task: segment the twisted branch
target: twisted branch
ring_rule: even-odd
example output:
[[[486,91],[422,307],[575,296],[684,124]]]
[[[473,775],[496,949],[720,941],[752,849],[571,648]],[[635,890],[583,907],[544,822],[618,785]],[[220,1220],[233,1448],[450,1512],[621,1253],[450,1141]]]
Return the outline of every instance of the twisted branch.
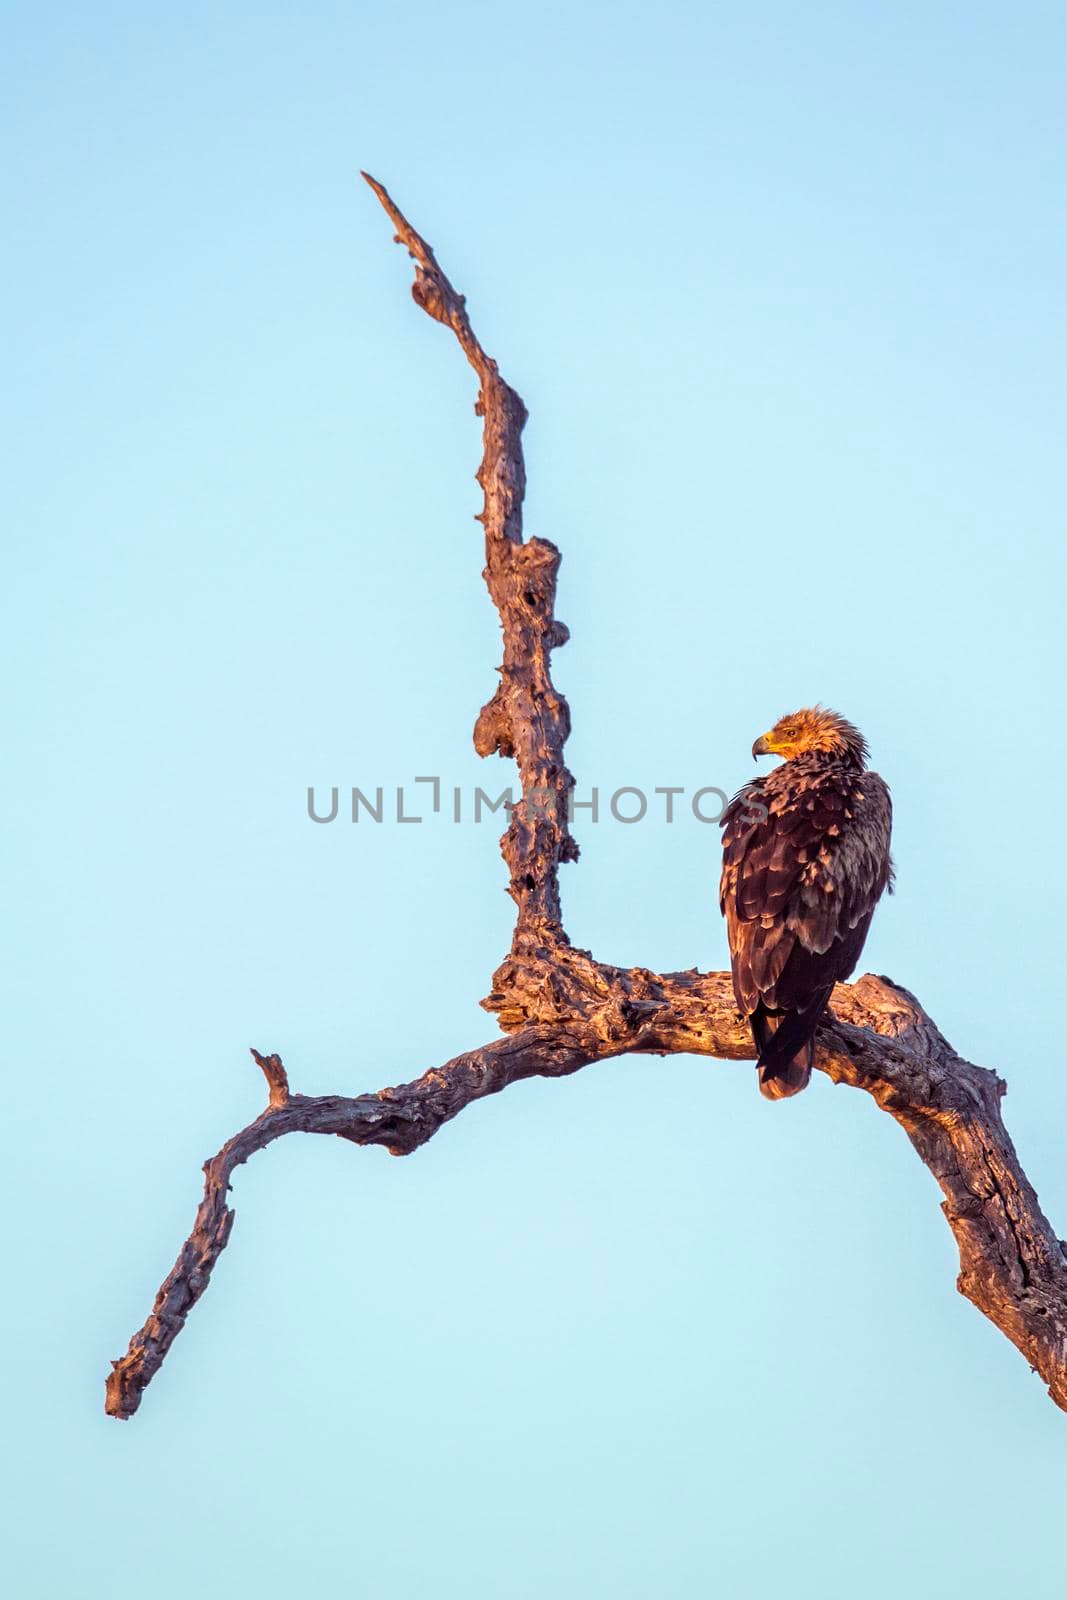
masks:
[[[551,680],[550,653],[568,637],[554,613],[559,551],[544,539],[522,540],[521,509],[525,480],[521,435],[526,409],[473,334],[463,300],[382,186],[365,174],[415,263],[414,299],[428,314],[452,329],[479,379],[485,450],[478,478],[483,490],[487,586],[500,615],[505,647],[498,688],[477,719],[474,737],[477,751],[516,759],[523,788],[501,843],[518,912],[512,946],[483,1005],[496,1015],[504,1035],[400,1086],[356,1097],[293,1095],[280,1057],[251,1052],[268,1082],[269,1107],[205,1164],[205,1191],[194,1225],[146,1320],[107,1379],[106,1410],[128,1419],[209,1280],[235,1218],[226,1201],[235,1169],[273,1141],[294,1132],[335,1135],[404,1156],[419,1147],[470,1103],[529,1076],[562,1077],[596,1061],[631,1053],[689,1053],[729,1060],[753,1059],[749,1030],[737,1014],[728,974],[658,973],[610,966],[571,946],[561,924],[558,867],[578,854],[567,820],[573,781],[562,758],[570,712]],[[957,1056],[914,997],[885,978],[869,976],[834,990],[833,1017],[818,1033],[816,1066],[835,1080],[865,1091],[900,1124],[944,1193],[943,1209],[960,1251],[959,1289],[1015,1343],[1044,1381],[1055,1404],[1067,1410],[1067,1257],[1019,1163],[1001,1116],[1002,1080]]]

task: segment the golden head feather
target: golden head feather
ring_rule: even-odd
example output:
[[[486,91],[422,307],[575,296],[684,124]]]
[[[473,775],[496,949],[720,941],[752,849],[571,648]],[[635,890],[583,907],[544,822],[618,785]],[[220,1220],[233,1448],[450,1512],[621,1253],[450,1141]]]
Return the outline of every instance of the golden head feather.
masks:
[[[863,765],[867,755],[867,743],[857,728],[836,712],[818,705],[794,712],[779,719],[769,731],[756,740],[753,746],[753,758],[763,754],[775,754],[788,761],[810,753],[825,753]]]

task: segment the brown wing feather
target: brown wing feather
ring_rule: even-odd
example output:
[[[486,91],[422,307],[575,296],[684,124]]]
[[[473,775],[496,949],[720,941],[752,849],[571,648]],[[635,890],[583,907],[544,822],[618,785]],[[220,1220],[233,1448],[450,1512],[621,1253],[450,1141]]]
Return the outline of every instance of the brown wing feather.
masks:
[[[888,790],[878,775],[836,763],[803,760],[785,764],[743,789],[723,814],[724,857],[719,899],[727,922],[735,993],[741,1012],[750,1016],[760,1003],[773,1012],[795,1009],[821,988],[847,977],[858,962],[876,902],[892,877],[889,850],[891,807]]]

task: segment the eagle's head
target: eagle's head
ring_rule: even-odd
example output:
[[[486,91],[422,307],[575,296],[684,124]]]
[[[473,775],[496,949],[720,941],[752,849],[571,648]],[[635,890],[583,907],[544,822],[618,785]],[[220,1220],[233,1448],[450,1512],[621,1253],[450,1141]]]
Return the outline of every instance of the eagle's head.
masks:
[[[798,711],[780,718],[770,731],[760,736],[752,746],[753,759],[765,754],[777,755],[788,761],[810,753],[828,754],[862,766],[867,756],[867,743],[856,727],[834,711],[818,706]]]

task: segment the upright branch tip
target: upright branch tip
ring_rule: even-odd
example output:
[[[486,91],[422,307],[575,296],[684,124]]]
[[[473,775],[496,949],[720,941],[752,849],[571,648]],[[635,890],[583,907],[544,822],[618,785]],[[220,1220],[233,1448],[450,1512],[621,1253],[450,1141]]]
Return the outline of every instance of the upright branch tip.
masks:
[[[253,1047],[250,1053],[262,1071],[267,1081],[269,1090],[269,1105],[274,1108],[288,1104],[290,1093],[286,1070],[280,1057],[276,1054],[264,1056]]]

